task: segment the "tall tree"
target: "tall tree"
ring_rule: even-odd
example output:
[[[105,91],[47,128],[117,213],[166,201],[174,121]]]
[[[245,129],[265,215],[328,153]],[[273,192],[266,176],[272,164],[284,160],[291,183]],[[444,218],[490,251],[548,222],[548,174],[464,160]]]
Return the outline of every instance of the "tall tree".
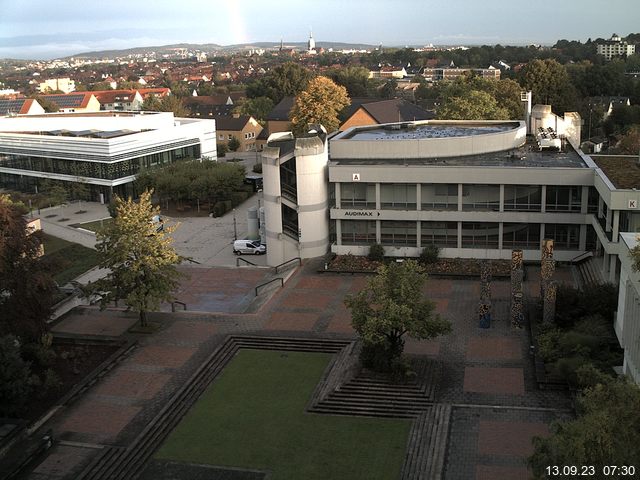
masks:
[[[266,118],[273,108],[275,103],[268,97],[257,97],[255,98],[246,98],[239,107],[239,113],[252,116],[259,122],[264,125]]]
[[[188,109],[186,108],[182,99],[175,95],[168,95],[159,99],[154,95],[150,95],[144,100],[142,109],[148,111],[152,111],[173,112],[175,117],[186,117],[188,114]]]
[[[488,93],[476,90],[470,90],[458,96],[451,96],[446,98],[437,113],[439,119],[458,120],[502,120],[508,118],[509,112],[504,108],[498,105],[497,101]]]
[[[599,375],[601,382],[587,388],[577,399],[577,419],[552,425],[552,435],[547,438],[538,438],[534,440],[535,451],[529,461],[536,479],[549,478],[547,466],[579,465],[594,466],[594,474],[588,478],[601,479],[615,478],[622,473],[621,466],[635,466],[635,474],[625,473],[624,478],[635,478],[640,474],[638,462],[640,455],[640,388],[625,378],[607,379],[603,375]],[[606,473],[605,467],[616,466],[617,468]]]
[[[276,67],[259,80],[249,83],[246,90],[247,96],[251,98],[266,96],[270,98],[276,104],[280,102],[285,96],[295,96],[305,89],[313,76],[313,72],[300,65],[292,62],[288,62]]]
[[[337,85],[327,77],[319,76],[310,81],[306,89],[297,96],[293,107],[290,114],[293,131],[297,134],[305,133],[307,125],[313,123],[317,123],[321,124],[330,132],[337,130],[339,126],[338,116],[340,111],[350,103],[345,87]]]
[[[358,97],[365,97],[368,95],[369,79],[369,70],[362,66],[347,66],[347,67],[335,69],[328,75],[336,84],[344,86],[347,90],[348,94],[351,98]]]
[[[23,216],[27,212],[23,206],[15,203],[6,195],[0,195],[0,334],[11,333],[27,341],[38,340],[47,329],[46,322],[50,315],[55,291],[55,284],[50,275],[46,264],[40,255],[42,242],[40,232],[27,232],[27,222]]]
[[[183,259],[175,251],[168,236],[176,227],[166,227],[158,232],[157,224],[151,220],[160,213],[159,207],[153,207],[151,200],[152,191],[144,191],[138,202],[116,198],[116,216],[111,224],[97,234],[98,243],[96,247],[100,257],[100,266],[109,270],[109,274],[104,278],[90,285],[87,289],[102,294],[101,305],[104,309],[110,301],[122,299],[134,310],[138,312],[141,326],[147,326],[147,312],[157,309],[161,302],[169,302],[173,300],[173,293],[178,285],[181,274],[175,268]]]
[[[424,297],[423,288],[426,278],[423,268],[416,261],[408,260],[400,264],[392,263],[379,268],[376,276],[368,280],[366,287],[356,295],[348,295],[344,303],[351,311],[353,327],[363,340],[365,347],[376,349],[383,361],[371,366],[383,369],[390,368],[394,360],[402,354],[404,347],[403,336],[407,334],[416,339],[425,339],[432,338],[451,332],[451,323],[440,317],[435,311],[435,304]]]
[[[560,114],[566,111],[571,111],[576,109],[576,96],[575,89],[570,80],[569,76],[565,67],[556,61],[551,59],[539,60],[537,59],[530,62],[524,67],[520,73],[520,84],[526,89],[532,91],[534,104],[546,104],[551,105],[554,110]]]

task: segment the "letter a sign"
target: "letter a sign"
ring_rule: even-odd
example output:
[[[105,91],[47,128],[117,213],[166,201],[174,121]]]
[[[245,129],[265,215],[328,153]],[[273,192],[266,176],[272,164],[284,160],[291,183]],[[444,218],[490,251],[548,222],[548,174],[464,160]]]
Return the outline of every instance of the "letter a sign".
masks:
[[[353,173],[352,176],[352,181],[357,182],[361,181],[360,180],[360,174],[358,173]]]

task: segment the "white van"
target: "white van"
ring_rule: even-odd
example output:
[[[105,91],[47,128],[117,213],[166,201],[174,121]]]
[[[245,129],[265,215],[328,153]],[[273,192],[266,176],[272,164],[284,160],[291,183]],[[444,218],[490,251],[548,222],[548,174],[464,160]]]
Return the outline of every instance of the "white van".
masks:
[[[261,244],[260,244],[259,240],[235,240],[233,246],[233,250],[236,255],[245,254],[253,254],[258,255],[266,253],[266,246]]]

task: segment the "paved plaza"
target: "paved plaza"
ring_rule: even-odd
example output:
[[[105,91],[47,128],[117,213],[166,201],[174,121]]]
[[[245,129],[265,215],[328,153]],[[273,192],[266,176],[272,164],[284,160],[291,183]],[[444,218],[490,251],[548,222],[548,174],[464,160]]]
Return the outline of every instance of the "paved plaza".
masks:
[[[253,288],[270,276],[269,270],[254,268],[188,267],[189,278],[183,282],[178,297],[187,301],[190,310],[171,313],[166,310],[150,315],[162,327],[155,334],[131,336],[127,329],[136,322],[136,314],[119,309],[100,310],[92,307],[75,310],[55,325],[54,331],[58,333],[129,337],[137,340],[136,348],[77,401],[61,410],[44,427],[52,429],[58,442],[28,478],[39,480],[72,480],[106,446],[125,447],[130,444],[204,361],[229,334],[240,333],[293,337],[298,336],[343,339],[354,338],[349,312],[343,304],[344,296],[361,290],[368,276],[318,273],[319,261],[310,261],[293,272],[287,283],[252,313]],[[550,421],[567,417],[571,405],[563,394],[538,390],[535,382],[527,329],[512,329],[507,318],[509,280],[496,280],[492,283],[493,321],[489,329],[480,329],[475,313],[479,297],[479,281],[429,278],[424,291],[435,302],[437,312],[452,321],[453,331],[449,336],[427,341],[407,340],[406,354],[425,356],[438,364],[436,401],[452,405],[444,476],[446,480],[491,479],[527,479],[526,457],[532,453],[531,437],[548,435]],[[539,270],[529,267],[525,290],[534,297],[539,290]],[[559,269],[557,279],[572,283],[570,271]]]

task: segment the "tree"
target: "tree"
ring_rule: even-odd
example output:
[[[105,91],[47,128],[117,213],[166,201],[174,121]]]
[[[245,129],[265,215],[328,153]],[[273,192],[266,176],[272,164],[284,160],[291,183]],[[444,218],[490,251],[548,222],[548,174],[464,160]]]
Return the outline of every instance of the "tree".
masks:
[[[42,107],[46,113],[53,113],[57,112],[61,109],[58,104],[48,98],[41,96],[36,96],[35,99]]]
[[[168,236],[176,227],[167,227],[157,232],[157,226],[152,220],[160,211],[159,207],[153,207],[151,200],[152,191],[147,190],[140,197],[139,202],[135,202],[130,198],[126,201],[117,196],[116,201],[116,216],[111,224],[97,234],[98,242],[96,246],[100,260],[100,266],[109,270],[109,274],[103,279],[89,285],[89,290],[101,293],[101,307],[105,308],[110,301],[122,299],[133,309],[139,313],[140,323],[143,327],[147,325],[146,313],[157,309],[161,302],[169,302],[173,300],[173,292],[177,287],[181,275],[175,267],[183,260],[175,251]]]
[[[232,136],[232,138],[228,141],[227,145],[230,151],[235,152],[239,149],[241,145],[239,140],[234,136]]]
[[[629,155],[636,155],[640,153],[640,125],[632,125],[627,131],[620,139],[616,147],[616,153],[620,154]]]
[[[25,362],[20,353],[20,341],[13,335],[0,336],[0,416],[6,417],[10,417],[20,412],[20,408],[23,407],[33,388],[33,380],[29,363]]]
[[[305,133],[308,124],[321,124],[330,132],[337,130],[339,123],[338,115],[343,108],[350,104],[350,101],[345,88],[336,84],[327,77],[319,76],[310,81],[308,87],[297,96],[293,107],[290,114],[292,127],[295,134],[300,134]]]
[[[562,113],[576,109],[576,96],[575,89],[570,80],[569,76],[565,67],[556,61],[551,59],[540,60],[536,59],[528,63],[520,72],[520,84],[526,89],[532,91],[533,101],[534,104],[547,104],[552,106],[555,111]]]
[[[186,108],[182,99],[175,95],[168,95],[159,99],[154,95],[150,95],[144,100],[142,108],[143,110],[154,111],[173,112],[175,117],[186,117],[188,114],[188,109]]]
[[[266,120],[266,118],[273,108],[275,103],[268,97],[257,97],[255,98],[247,98],[240,106],[239,113],[252,116],[263,125]]]
[[[435,313],[435,304],[424,297],[423,288],[426,277],[424,269],[412,260],[406,260],[400,264],[396,263],[381,266],[378,270],[377,275],[369,280],[365,288],[359,294],[346,296],[345,304],[351,311],[353,327],[363,340],[363,350],[372,348],[378,352],[378,357],[382,359],[373,366],[381,370],[390,369],[394,361],[402,354],[404,346],[403,336],[407,334],[416,339],[427,339],[451,332],[451,324]]]
[[[313,75],[311,71],[294,62],[288,62],[276,67],[267,74],[261,79],[248,84],[246,91],[248,97],[253,98],[265,96],[270,98],[274,104],[278,103],[286,96],[296,96],[306,88]]]
[[[585,389],[577,400],[578,419],[557,423],[552,426],[552,435],[547,438],[534,438],[535,451],[528,461],[536,479],[548,478],[546,468],[552,465],[587,465],[595,467],[595,475],[588,478],[603,479],[615,477],[615,475],[605,475],[603,467],[613,465],[619,466],[632,465],[638,468],[637,460],[640,456],[640,388],[625,378],[610,379],[601,374],[595,376],[591,371],[590,376],[598,378],[599,382]],[[588,371],[582,370],[583,378]]]
[[[27,222],[23,216],[26,210],[23,206],[12,202],[8,195],[0,195],[0,335],[9,333],[21,338],[25,342],[39,339],[43,333],[47,331],[46,321],[50,316],[55,290],[55,286],[45,262],[40,255],[42,241],[40,232],[27,233]]]
[[[446,97],[438,111],[438,118],[452,120],[500,120],[508,118],[509,114],[505,108],[500,107],[495,99],[489,94],[485,92],[476,90],[471,90],[459,96]]]
[[[380,94],[382,98],[387,99],[391,99],[396,98],[396,91],[398,83],[395,79],[391,79],[386,81],[380,90]]]
[[[369,79],[369,71],[367,68],[360,66],[347,66],[347,67],[336,69],[329,73],[329,76],[336,84],[344,86],[347,90],[349,97],[365,97],[368,95]]]

